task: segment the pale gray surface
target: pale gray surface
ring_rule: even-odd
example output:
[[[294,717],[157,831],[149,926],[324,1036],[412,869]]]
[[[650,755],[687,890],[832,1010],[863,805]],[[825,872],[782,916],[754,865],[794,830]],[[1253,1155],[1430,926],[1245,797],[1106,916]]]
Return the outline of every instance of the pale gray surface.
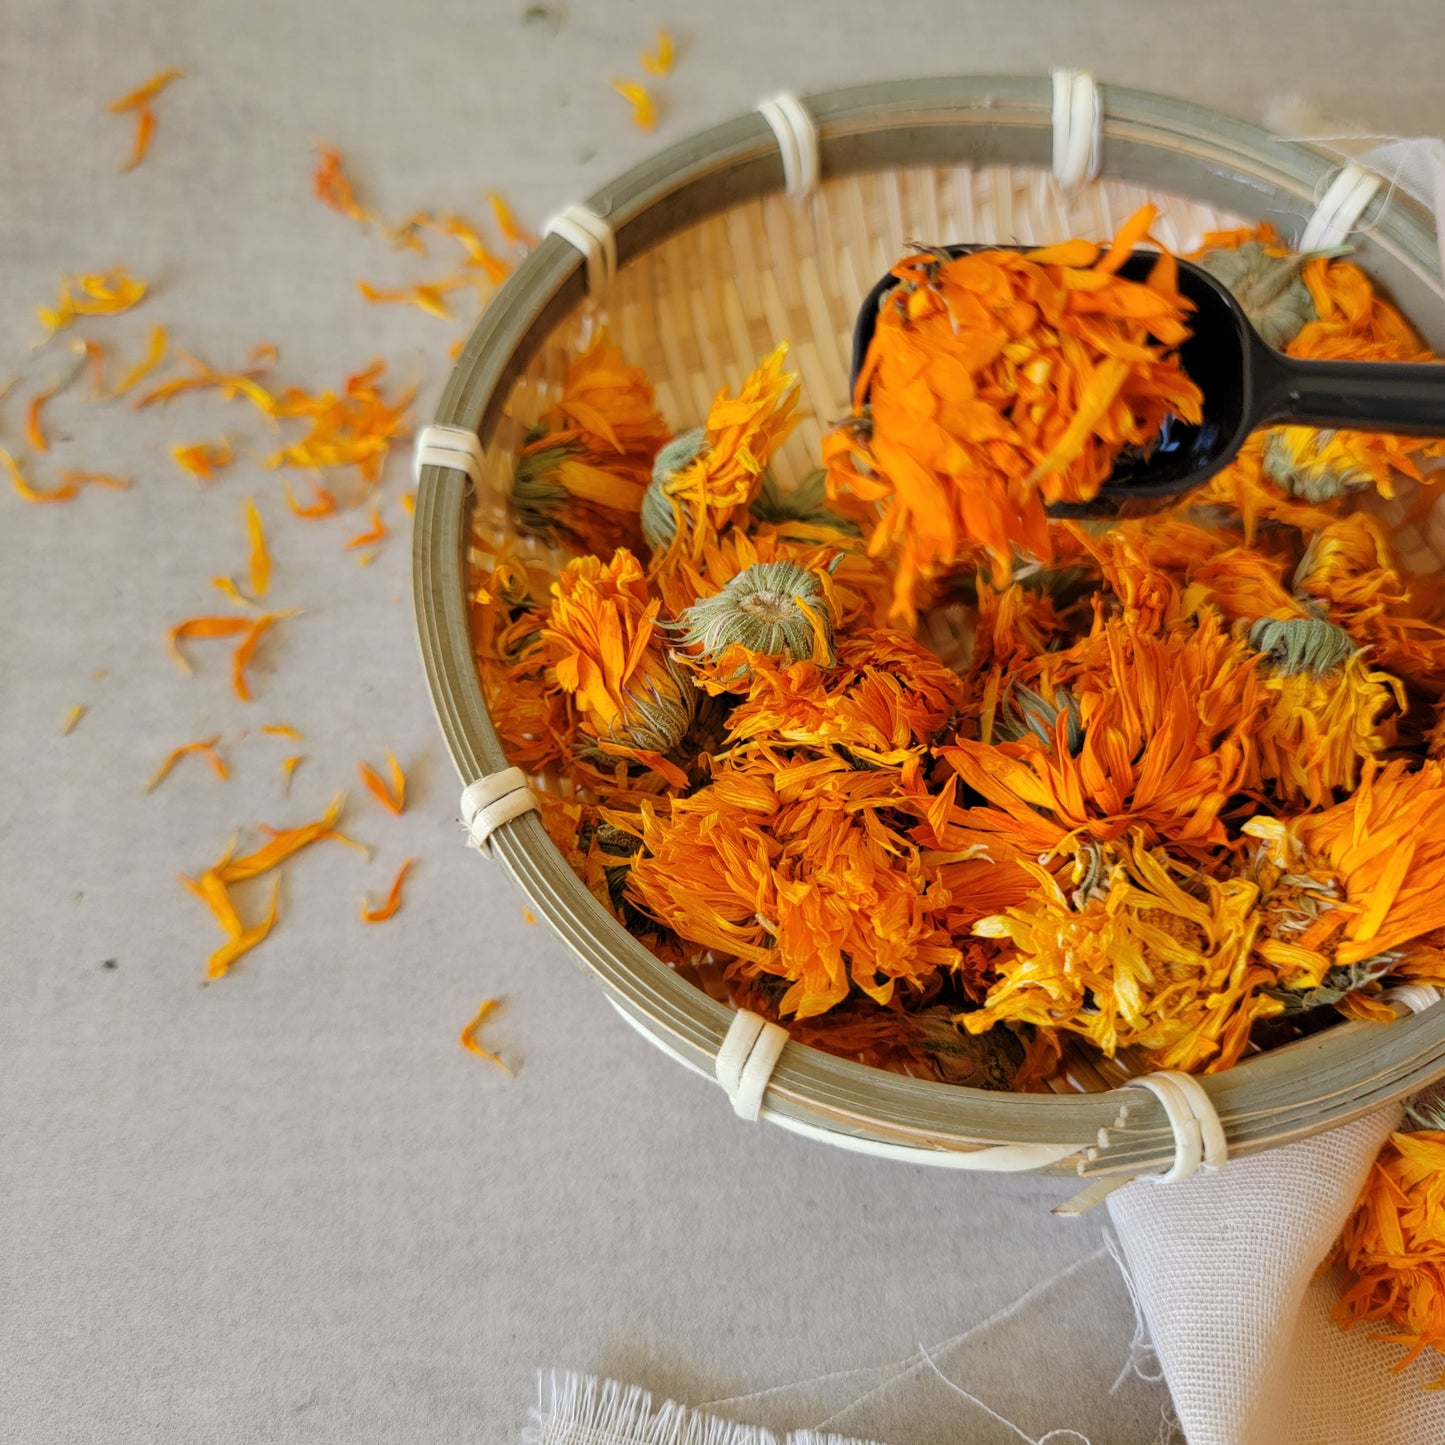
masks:
[[[270,449],[250,415],[206,398],[145,415],[92,406],[78,389],[53,406],[57,462],[134,473],[135,490],[42,509],[0,494],[0,708],[0,1211],[0,1438],[18,1441],[495,1441],[516,1435],[540,1365],[608,1372],[695,1403],[894,1358],[965,1331],[1100,1245],[1101,1219],[1059,1223],[1046,1212],[1063,1188],[1022,1178],[967,1178],[863,1160],[733,1120],[719,1091],[677,1069],[627,1030],[487,863],[458,846],[453,779],[430,720],[411,637],[405,540],[361,570],[340,549],[363,519],[307,527],[284,516],[275,479],[252,459],[198,494],[164,449],[228,429],[251,459]],[[384,354],[431,404],[456,330],[413,311],[365,307],[353,284],[427,274],[310,198],[308,143],[333,140],[386,215],[448,205],[479,214],[482,189],[500,187],[532,223],[647,152],[785,85],[803,90],[915,71],[1040,70],[1062,62],[1254,115],[1282,89],[1405,134],[1444,129],[1437,5],[1028,3],[912,8],[857,3],[572,5],[558,28],[521,22],[517,3],[112,5],[11,0],[1,49],[0,372],[45,381],[61,362],[53,349],[30,360],[33,303],[51,298],[56,271],[125,262],[159,284],[135,315],[82,328],[135,354],[156,319],[205,356],[230,364],[263,338],[281,345],[283,377],[315,387]],[[938,1362],[1033,1434],[1067,1423],[1113,1445],[1153,1440],[1161,1394],[1136,1382],[1109,1396],[1133,1323],[1111,1263],[1095,1258]],[[351,829],[381,850],[370,868],[343,848],[315,849],[288,868],[278,931],[230,980],[199,986],[215,930],[174,876],[209,861],[238,824],[303,818],[389,744],[411,765],[412,803],[399,821],[355,794]],[[241,498],[254,490],[272,529],[278,604],[307,607],[263,652],[254,706],[233,703],[217,645],[188,680],[164,656],[163,629],[186,612],[211,609],[210,575],[242,569]],[[1017,1439],[918,1373],[837,1419],[835,1428],[915,1442]],[[607,80],[628,73],[661,18],[683,46],[656,139],[632,130]],[[172,63],[190,74],[159,100],[160,134],[144,167],[117,175],[130,135],[102,103]],[[815,1424],[882,1378],[864,1373],[738,1406],[739,1416],[779,1426]],[[229,787],[189,764],[148,799],[142,782],[175,742],[248,724]],[[508,1000],[489,1036],[524,1066],[512,1082],[457,1048],[457,1030],[488,993]],[[355,908],[409,853],[420,859],[402,915],[384,928],[362,929]],[[280,801],[275,765],[287,747],[253,730],[279,718],[308,733],[292,802]],[[0,406],[4,443],[16,445],[25,388]],[[92,708],[70,738],[56,729],[77,701]],[[893,15],[914,15],[918,40],[890,28]],[[385,495],[409,484],[396,456]]]

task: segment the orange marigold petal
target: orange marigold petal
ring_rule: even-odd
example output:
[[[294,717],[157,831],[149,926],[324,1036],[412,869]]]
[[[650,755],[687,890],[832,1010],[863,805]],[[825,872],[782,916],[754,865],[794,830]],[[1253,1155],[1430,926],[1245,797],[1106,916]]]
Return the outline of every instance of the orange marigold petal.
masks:
[[[113,397],[121,397],[128,393],[163,361],[168,347],[168,333],[164,326],[158,325],[153,328],[145,357],[124,375],[112,393]]]
[[[502,1059],[500,1055],[484,1048],[478,1040],[478,1034],[483,1023],[500,1005],[500,1000],[489,998],[482,1002],[476,1014],[461,1032],[460,1041],[462,1047],[475,1055],[492,1063],[510,1075],[511,1071]]]
[[[252,592],[258,597],[264,597],[269,590],[272,564],[261,519],[253,499],[248,499],[246,506],[246,523],[250,546],[249,577]]]
[[[614,80],[611,88],[631,105],[633,122],[641,129],[650,131],[655,128],[657,121],[655,104],[650,93],[644,85],[636,82],[624,80]]]
[[[167,632],[167,645],[173,657],[185,672],[190,673],[194,671],[179,645],[184,640],[218,638],[236,636],[246,632],[251,626],[249,619],[226,616],[198,616],[185,619],[174,626]]]
[[[112,102],[106,107],[109,113],[118,114],[141,107],[153,99],[167,86],[175,80],[183,77],[184,72],[176,68],[169,68],[157,73],[141,85]]]
[[[658,28],[656,51],[641,53],[639,57],[640,64],[648,73],[661,77],[667,76],[672,70],[675,59],[675,46],[671,35],[665,28]]]
[[[393,917],[400,907],[403,883],[415,860],[408,858],[401,865],[391,885],[384,903],[380,907],[372,908],[367,899],[363,899],[361,907],[361,920],[369,924],[381,923]]]
[[[267,937],[278,916],[279,880],[272,884],[268,913],[261,923],[246,929],[215,951],[208,960],[207,977],[213,979],[224,976],[239,959]]]

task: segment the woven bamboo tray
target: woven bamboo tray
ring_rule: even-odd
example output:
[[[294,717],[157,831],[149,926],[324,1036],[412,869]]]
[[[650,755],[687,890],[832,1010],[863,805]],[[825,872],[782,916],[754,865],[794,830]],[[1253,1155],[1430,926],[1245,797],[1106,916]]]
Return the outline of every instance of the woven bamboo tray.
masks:
[[[1066,197],[1050,175],[1052,88],[1048,78],[927,79],[833,91],[806,99],[819,136],[821,182],[802,203],[786,197],[778,137],[759,113],[741,116],[662,152],[601,189],[585,203],[614,229],[620,270],[605,297],[588,300],[581,253],[559,236],[547,236],[493,301],[462,351],[439,406],[435,422],[476,433],[485,453],[480,486],[449,466],[422,467],[414,533],[415,602],[422,656],[439,721],[463,784],[508,766],[484,705],[474,664],[465,594],[473,540],[513,537],[505,506],[514,455],[525,429],[558,393],[570,358],[600,321],[655,384],[659,406],[677,430],[698,423],[719,386],[734,386],[779,339],[790,339],[806,416],[774,466],[784,486],[811,469],[828,422],[846,411],[849,337],[859,301],[910,240],[1043,243],[1077,235],[1101,239],[1146,198],[1161,206],[1160,240],[1187,249],[1207,230],[1266,219],[1294,240],[1339,166],[1337,159],[1214,112],[1138,91],[1102,87],[1102,175]],[[885,1073],[790,1042],[772,1074],[762,1114],[783,1126],[845,1147],[943,1166],[1028,1169],[1117,1177],[1166,1169],[1175,1157],[1175,1136],[1154,1096],[1138,1088],[1107,1089],[1104,1075],[1076,1072],[1073,1092],[1038,1096],[988,1092]],[[1234,1155],[1258,1151],[1345,1122],[1420,1088],[1445,1071],[1445,1009],[1432,1008],[1389,1025],[1342,1025],[1203,1080]],[[659,962],[593,899],[529,812],[500,828],[490,850],[631,1023],[685,1065],[709,1075],[733,1015]],[[1356,258],[1440,350],[1445,351],[1445,310],[1432,220],[1397,192],[1368,209],[1355,236]],[[1406,566],[1425,571],[1445,555],[1445,513],[1435,513],[1422,531],[1397,538]]]

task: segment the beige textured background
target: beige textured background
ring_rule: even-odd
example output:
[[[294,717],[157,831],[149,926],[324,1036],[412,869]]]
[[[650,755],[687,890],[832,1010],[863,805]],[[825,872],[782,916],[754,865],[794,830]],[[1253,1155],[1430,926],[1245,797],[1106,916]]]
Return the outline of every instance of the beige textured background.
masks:
[[[892,1382],[879,1365],[959,1335],[938,1364],[1033,1435],[1066,1424],[1114,1445],[1154,1440],[1162,1394],[1135,1379],[1110,1395],[1133,1326],[1126,1296],[1100,1246],[1102,1220],[1053,1221],[1060,1186],[1019,1178],[971,1179],[857,1159],[732,1119],[720,1092],[678,1070],[625,1029],[499,876],[458,844],[453,779],[432,725],[411,638],[405,538],[361,570],[341,550],[363,519],[309,527],[285,517],[260,427],[208,398],[141,415],[89,405],[79,387],[52,407],[57,462],[134,474],[134,490],[41,509],[0,493],[0,1433],[4,1441],[492,1441],[514,1437],[540,1365],[608,1372],[698,1404],[836,1371],[851,1372],[736,1406],[742,1419],[884,1434],[898,1443],[1017,1439],[921,1369]],[[314,388],[381,355],[434,399],[457,330],[413,311],[365,307],[353,282],[426,274],[311,199],[309,143],[334,141],[386,215],[428,206],[481,213],[481,191],[499,187],[532,224],[649,150],[773,93],[923,71],[1036,71],[1064,63],[1251,115],[1291,91],[1376,130],[1445,131],[1436,0],[1185,5],[1176,0],[890,6],[842,1],[560,5],[560,23],[523,22],[520,2],[102,4],[95,0],[8,0],[0,48],[0,373],[48,381],[58,357],[31,353],[33,304],[51,297],[56,272],[125,262],[158,284],[142,311],[85,329],[134,356],[153,322],[221,364],[275,340],[283,377]],[[312,850],[287,870],[279,929],[229,980],[200,986],[214,928],[173,876],[208,861],[238,824],[299,819],[390,744],[410,766],[413,801],[398,821],[355,794],[351,830],[379,849],[370,867],[343,849]],[[164,656],[162,632],[182,614],[210,608],[208,577],[242,567],[241,498],[257,494],[277,551],[276,603],[308,609],[267,646],[250,709],[231,702],[217,651],[188,680]],[[629,72],[661,19],[682,47],[656,139],[632,130],[607,80]],[[189,72],[159,103],[160,133],[144,167],[118,175],[129,132],[102,104],[166,64]],[[228,787],[189,765],[149,798],[142,783],[175,742],[248,724]],[[166,447],[230,430],[244,459],[202,494],[175,470]],[[508,1000],[489,1036],[523,1067],[511,1082],[457,1048],[456,1032],[488,993]],[[355,908],[410,853],[420,859],[402,913],[385,928],[362,929]],[[274,746],[254,729],[277,718],[308,733],[291,802],[280,800]],[[25,388],[0,405],[0,441],[15,446]],[[393,527],[407,477],[397,455],[384,488]],[[69,738],[57,726],[75,702],[91,710]]]

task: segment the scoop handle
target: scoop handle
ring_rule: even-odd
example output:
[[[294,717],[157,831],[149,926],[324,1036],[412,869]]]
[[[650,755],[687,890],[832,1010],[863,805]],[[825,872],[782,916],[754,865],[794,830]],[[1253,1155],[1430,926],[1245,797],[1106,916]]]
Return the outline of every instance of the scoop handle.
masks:
[[[1271,423],[1395,433],[1416,436],[1445,437],[1445,364],[1302,360],[1284,356],[1260,343],[1256,352],[1256,426]]]

